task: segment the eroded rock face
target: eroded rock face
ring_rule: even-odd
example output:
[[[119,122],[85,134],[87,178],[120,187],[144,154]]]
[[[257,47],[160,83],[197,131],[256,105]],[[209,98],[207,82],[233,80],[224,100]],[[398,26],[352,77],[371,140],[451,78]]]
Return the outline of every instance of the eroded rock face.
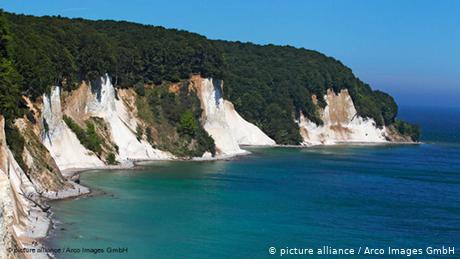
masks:
[[[142,139],[138,140],[135,133],[137,127],[140,123],[135,115],[130,110],[122,100],[117,100],[115,97],[115,90],[108,75],[107,75],[101,79],[100,91],[95,93],[88,103],[87,110],[92,116],[103,118],[107,122],[111,134],[112,140],[118,147],[118,160],[144,160],[167,159],[171,159],[172,155],[166,152],[154,148],[146,141]]]
[[[210,135],[214,140],[219,155],[236,155],[246,153],[240,147],[240,145],[274,145],[276,142],[271,139],[257,127],[243,119],[235,110],[232,103],[223,99],[222,90],[223,92],[222,81],[208,78],[193,77],[192,84],[197,90],[203,111],[203,127]]]
[[[137,139],[136,134],[137,126],[141,124],[135,113],[135,109],[127,106],[127,102],[121,98],[117,99],[115,89],[112,84],[109,76],[107,75],[90,85],[82,84],[79,89],[72,92],[65,99],[64,113],[84,127],[84,122],[93,117],[101,118],[107,127],[106,135],[111,138],[106,140],[112,142],[118,149],[114,151],[117,161],[124,163],[130,163],[131,160],[161,160],[174,158],[171,154],[154,148],[144,139]]]
[[[42,209],[40,194],[36,190],[36,186],[32,183],[18,164],[6,143],[4,128],[4,119],[0,115],[0,210],[1,214],[0,221],[0,258],[9,258],[16,255],[8,249],[15,248],[24,248],[33,246],[32,241],[37,238],[42,238],[46,235],[50,221],[46,214]]]
[[[210,79],[202,79],[199,95],[203,110],[204,123],[203,127],[214,140],[218,153],[222,155],[231,155],[244,153],[244,150],[241,150],[236,139],[232,134],[230,130],[230,126],[227,121],[226,114],[219,81]]]
[[[8,251],[8,247],[14,247],[14,242],[12,232],[12,226],[14,218],[13,212],[14,208],[12,193],[9,179],[8,178],[8,157],[6,144],[5,137],[3,129],[4,125],[4,121],[3,117],[0,117],[0,258],[7,258],[11,255]]]
[[[15,121],[15,125],[19,130],[26,144],[24,147],[23,156],[23,160],[27,168],[23,168],[31,181],[34,183],[36,189],[40,192],[55,192],[69,187],[61,173],[59,168],[52,157],[49,152],[40,140],[39,136],[34,131],[34,125],[26,119],[20,118]]]
[[[60,87],[56,86],[52,88],[50,96],[44,94],[43,99],[42,124],[43,122],[41,138],[43,143],[48,150],[58,166],[62,170],[76,168],[92,168],[104,166],[104,164],[96,155],[85,148],[80,142],[75,134],[66,124],[63,120],[63,115],[62,111]]]
[[[351,97],[346,89],[342,89],[338,94],[329,89],[324,97],[327,105],[324,109],[318,108],[324,125],[319,126],[312,122],[301,113],[298,123],[303,140],[303,145],[329,145],[341,143],[382,143],[387,142],[386,127],[378,128],[374,120],[367,118],[365,119],[357,115],[357,113]]]

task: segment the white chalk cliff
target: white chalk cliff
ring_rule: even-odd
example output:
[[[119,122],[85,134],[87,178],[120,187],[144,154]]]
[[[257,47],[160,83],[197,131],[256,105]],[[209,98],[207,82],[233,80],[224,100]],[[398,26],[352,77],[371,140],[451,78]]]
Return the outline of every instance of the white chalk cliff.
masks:
[[[225,156],[243,154],[247,152],[240,148],[240,145],[274,145],[275,141],[270,138],[255,125],[244,120],[235,110],[232,103],[223,99],[222,92],[222,81],[209,78],[196,80],[198,95],[203,110],[204,128],[214,140],[219,155]]]
[[[50,96],[46,95],[43,96],[43,109],[42,114],[44,126],[42,128],[42,141],[61,170],[73,168],[91,168],[103,166],[104,164],[96,155],[85,148],[80,142],[73,131],[69,128],[63,120],[61,101],[60,87],[55,86],[51,91]]]
[[[86,108],[86,112],[91,116],[99,117],[103,119],[108,123],[113,142],[118,146],[118,153],[117,158],[122,161],[131,160],[158,160],[171,159],[173,156],[169,153],[153,148],[146,140],[138,140],[135,133],[138,122],[135,116],[133,116],[129,113],[129,109],[122,100],[117,100],[115,97],[115,90],[108,75],[107,75],[101,79],[101,83],[100,88],[96,94],[91,95]]]
[[[387,142],[386,137],[386,127],[379,128],[373,119],[369,118],[363,118],[358,115],[351,97],[346,89],[342,89],[338,94],[329,89],[324,97],[327,104],[324,109],[319,108],[319,113],[324,124],[319,126],[311,121],[302,114],[297,122],[299,125],[301,135],[303,139],[303,145],[330,145],[342,143],[380,143]]]

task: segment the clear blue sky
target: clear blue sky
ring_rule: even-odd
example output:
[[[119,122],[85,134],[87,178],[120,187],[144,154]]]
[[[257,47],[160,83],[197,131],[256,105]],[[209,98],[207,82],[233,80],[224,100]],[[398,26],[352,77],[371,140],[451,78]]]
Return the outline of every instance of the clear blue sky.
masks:
[[[249,41],[262,44],[270,43],[294,46],[317,50],[334,57],[353,69],[355,74],[374,88],[384,90],[395,96],[400,104],[416,104],[460,106],[460,1],[452,0],[425,1],[421,0],[385,0],[295,1],[221,0],[217,1],[205,0],[184,1],[114,0],[50,0],[46,1],[4,0],[1,5],[6,11],[37,15],[57,15],[95,19],[125,20],[147,24],[159,25],[170,28],[177,28],[199,33],[213,39]]]

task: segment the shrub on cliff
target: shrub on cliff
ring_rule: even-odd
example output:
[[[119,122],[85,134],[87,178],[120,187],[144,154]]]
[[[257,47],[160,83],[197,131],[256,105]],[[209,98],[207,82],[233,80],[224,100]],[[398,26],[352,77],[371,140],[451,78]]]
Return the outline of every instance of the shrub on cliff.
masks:
[[[117,161],[114,153],[109,153],[106,158],[106,160],[107,164],[112,165],[116,165],[120,163]]]
[[[421,132],[419,127],[415,125],[413,125],[401,120],[396,120],[394,124],[396,128],[399,132],[400,133],[405,136],[410,136],[410,138],[414,141],[419,141],[420,139]]]
[[[182,113],[178,127],[178,131],[180,134],[187,135],[191,137],[194,137],[196,132],[198,128],[198,122],[193,115],[192,111],[190,110],[186,110],[186,111]]]
[[[198,146],[195,153],[196,156],[201,156],[204,152],[208,151],[214,156],[216,151],[215,149],[215,145],[214,141],[210,135],[202,128],[199,122],[191,110],[186,110],[182,115],[177,129],[178,129],[179,134],[188,136],[188,137],[196,139]]]
[[[23,154],[25,141],[19,130],[15,125],[10,122],[7,121],[5,124],[5,130],[6,140],[7,144],[13,155],[15,159],[19,165],[24,171],[28,170],[22,156]]]
[[[178,156],[200,156],[207,151],[215,155],[215,146],[214,141],[204,129],[200,122],[202,111],[198,97],[194,91],[189,91],[188,81],[180,82],[178,92],[170,92],[168,84],[145,89],[145,97],[138,97],[137,103],[138,113],[141,118],[152,126],[157,129],[157,134],[155,141],[150,127],[147,127],[146,135],[150,143],[155,143],[155,146],[161,149],[167,150]]]
[[[97,134],[94,125],[90,122],[86,122],[86,129],[84,129],[80,126],[68,116],[64,115],[63,118],[64,121],[67,125],[76,135],[82,145],[87,149],[92,151],[98,155],[101,155],[102,147],[101,145],[103,142],[102,138]]]

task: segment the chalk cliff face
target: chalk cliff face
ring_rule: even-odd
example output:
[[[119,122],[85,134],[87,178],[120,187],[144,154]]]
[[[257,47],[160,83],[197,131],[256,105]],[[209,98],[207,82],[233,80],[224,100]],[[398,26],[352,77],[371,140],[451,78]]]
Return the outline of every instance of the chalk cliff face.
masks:
[[[146,141],[142,139],[138,140],[135,133],[138,124],[140,123],[136,117],[130,111],[130,107],[127,107],[122,99],[117,100],[115,97],[115,90],[108,75],[100,79],[100,86],[93,87],[94,94],[90,95],[85,111],[86,110],[87,115],[92,116],[99,117],[105,120],[108,125],[112,140],[118,147],[118,153],[117,157],[122,161],[131,160],[145,160],[166,159],[170,159],[173,157],[171,154],[155,149]]]
[[[104,165],[103,163],[95,154],[84,148],[76,136],[66,124],[63,120],[61,101],[60,87],[55,86],[51,91],[50,96],[46,95],[43,96],[43,104],[42,121],[43,125],[42,130],[42,141],[61,170],[73,168],[84,168],[99,167]]]
[[[197,89],[199,99],[200,99],[203,111],[203,121],[204,129],[210,134],[214,141],[219,154],[225,156],[243,154],[247,151],[240,149],[240,145],[274,145],[275,141],[270,138],[257,127],[243,119],[235,110],[232,103],[223,99],[222,90],[223,92],[223,84],[221,80],[207,78],[206,79],[196,77],[192,79],[194,87]]]
[[[302,113],[298,121],[301,135],[303,139],[303,145],[329,145],[343,143],[380,143],[387,142],[386,134],[386,127],[378,128],[373,119],[363,118],[358,115],[352,100],[347,90],[343,89],[337,94],[329,89],[324,97],[327,104],[324,109],[318,108],[322,120],[324,125],[318,126],[303,115]]]
[[[37,186],[32,183],[30,178],[25,174],[16,161],[6,143],[4,128],[4,119],[0,115],[0,211],[1,215],[0,220],[0,258],[9,258],[15,254],[9,249],[14,248],[29,248],[33,246],[32,241],[36,238],[45,237],[48,229],[49,221],[46,212],[41,209],[44,208],[36,205],[41,202],[41,197],[37,190]]]

